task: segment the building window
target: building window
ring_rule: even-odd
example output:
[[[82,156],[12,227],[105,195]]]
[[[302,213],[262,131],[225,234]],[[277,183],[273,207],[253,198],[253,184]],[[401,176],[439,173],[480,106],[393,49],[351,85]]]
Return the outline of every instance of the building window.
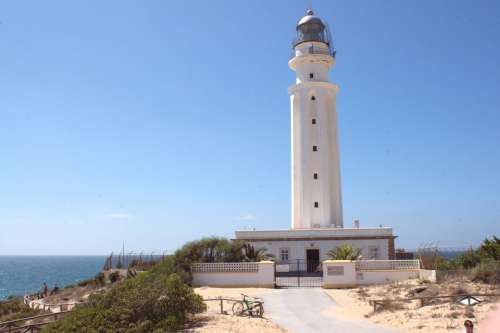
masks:
[[[316,119],[314,118],[313,117],[312,122],[313,125],[316,124]]]
[[[279,252],[280,254],[280,260],[283,261],[288,261],[289,259],[289,249],[287,248],[280,248]]]
[[[315,96],[313,96],[312,95],[311,100],[315,101],[313,100],[316,100]]]
[[[309,76],[310,79],[313,79],[314,78],[314,74],[312,73],[310,73]]]
[[[318,174],[316,173],[314,173],[313,176],[314,179],[318,179]]]
[[[377,246],[369,246],[368,249],[368,258],[371,259],[379,259],[379,247]]]
[[[311,150],[316,151],[318,150],[317,147],[318,146],[313,146],[313,149]]]
[[[314,202],[314,207],[317,208],[319,207],[319,203],[318,202]]]

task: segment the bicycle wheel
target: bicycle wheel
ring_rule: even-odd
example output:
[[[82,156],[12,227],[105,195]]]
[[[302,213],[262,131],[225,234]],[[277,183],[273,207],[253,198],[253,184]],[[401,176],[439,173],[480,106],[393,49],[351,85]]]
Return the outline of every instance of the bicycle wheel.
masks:
[[[253,308],[253,314],[258,317],[263,317],[264,311],[264,309],[262,303],[257,303]]]
[[[232,307],[232,311],[233,315],[241,316],[242,315],[244,310],[243,303],[241,302],[235,302]]]

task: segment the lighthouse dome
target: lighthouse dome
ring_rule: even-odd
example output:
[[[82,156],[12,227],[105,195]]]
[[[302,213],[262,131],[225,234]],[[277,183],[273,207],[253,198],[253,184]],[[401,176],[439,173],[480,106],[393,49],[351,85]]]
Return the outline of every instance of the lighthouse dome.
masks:
[[[320,42],[324,43],[328,45],[330,44],[327,31],[327,27],[319,17],[315,16],[313,11],[309,9],[306,13],[306,15],[299,20],[296,27],[297,35],[293,43],[293,47],[304,42]]]
[[[324,27],[324,25],[320,18],[314,15],[314,13],[312,10],[308,10],[306,13],[306,15],[300,19],[297,25],[297,30],[301,25],[306,24],[316,24]]]

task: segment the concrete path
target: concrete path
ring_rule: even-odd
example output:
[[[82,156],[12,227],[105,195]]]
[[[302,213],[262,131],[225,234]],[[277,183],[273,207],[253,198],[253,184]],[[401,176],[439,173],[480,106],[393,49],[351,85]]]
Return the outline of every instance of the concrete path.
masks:
[[[326,332],[333,333],[337,332],[342,333],[396,333],[397,331],[384,328],[371,324],[368,320],[340,320],[323,313],[330,309],[333,311],[338,306],[331,297],[319,288],[304,288],[300,289],[279,289],[274,292],[262,295],[264,300],[265,316],[273,320],[277,324],[293,333],[319,333]]]

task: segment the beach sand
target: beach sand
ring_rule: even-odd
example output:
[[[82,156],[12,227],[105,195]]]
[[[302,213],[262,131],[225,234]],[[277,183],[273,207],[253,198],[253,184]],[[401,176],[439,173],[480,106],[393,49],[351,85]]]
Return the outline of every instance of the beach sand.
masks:
[[[337,289],[330,289],[326,291],[340,307],[326,309],[324,313],[333,317],[354,319],[359,318],[366,318],[376,324],[401,330],[403,332],[426,332],[441,333],[460,332],[464,329],[463,324],[466,319],[472,320],[476,327],[487,317],[492,315],[493,311],[499,308],[498,299],[487,299],[483,302],[474,306],[468,306],[447,302],[441,302],[420,307],[418,301],[414,301],[406,303],[396,303],[389,309],[373,313],[373,307],[368,303],[370,299],[401,298],[406,298],[408,293],[418,287],[427,287],[427,292],[421,296],[448,295],[460,291],[483,293],[499,293],[498,287],[485,284],[460,281],[453,281],[440,284],[423,284],[416,280],[410,280],[405,282],[343,290]]]
[[[224,302],[224,311],[228,314],[220,314],[220,301],[207,302],[208,307],[207,312],[196,316],[192,326],[185,332],[210,333],[220,332],[237,333],[253,333],[257,332],[276,333],[286,333],[287,331],[272,322],[266,318],[265,313],[263,318],[256,318],[244,316],[242,317],[232,315],[231,309],[233,302]],[[261,288],[215,288],[203,287],[201,288],[195,288],[195,292],[201,295],[206,299],[219,297],[241,299],[243,294],[254,297],[273,291],[273,289]]]

